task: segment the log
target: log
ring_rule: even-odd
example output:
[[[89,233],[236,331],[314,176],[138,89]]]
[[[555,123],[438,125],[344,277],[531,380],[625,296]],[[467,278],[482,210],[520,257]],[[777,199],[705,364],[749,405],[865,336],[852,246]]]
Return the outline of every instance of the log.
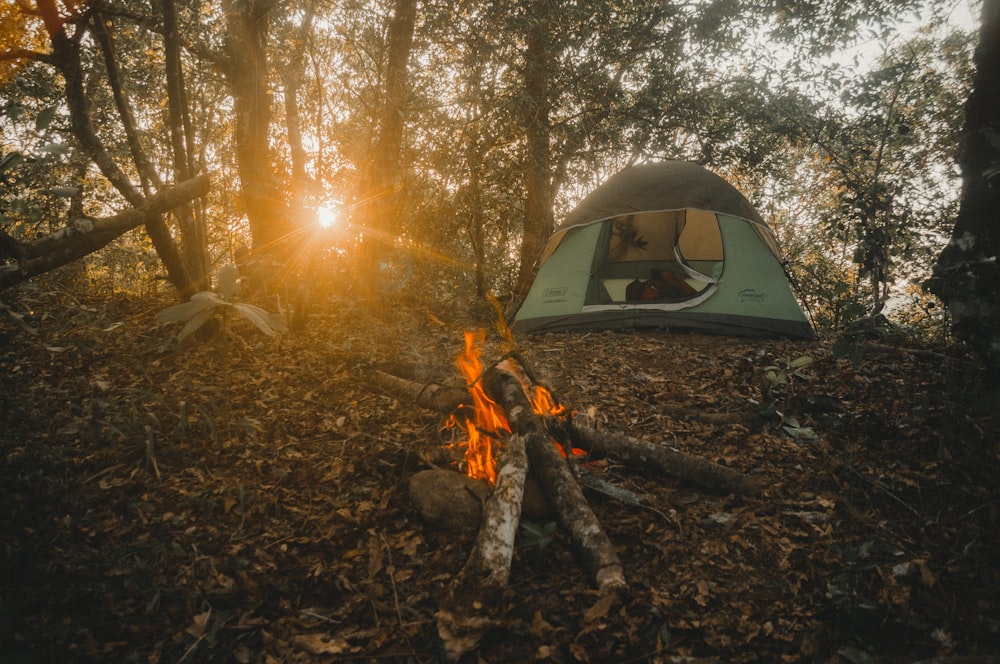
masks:
[[[433,383],[422,383],[404,378],[379,370],[373,370],[367,374],[369,381],[381,391],[406,400],[413,403],[419,407],[445,414],[450,414],[462,406],[470,403],[469,392],[464,388],[452,388]]]
[[[594,580],[596,587],[602,591],[619,591],[627,587],[621,561],[599,521],[591,509],[582,491],[540,417],[534,413],[509,359],[484,375],[483,385],[492,398],[505,409],[511,430],[525,437],[525,445],[532,474],[538,479],[555,511],[557,521],[567,534],[577,555]]]
[[[743,473],[709,461],[626,435],[597,430],[588,425],[584,417],[576,416],[571,420],[549,418],[548,424],[558,439],[571,440],[573,445],[585,450],[594,458],[609,457],[617,459],[629,466],[640,470],[650,468],[702,488],[716,492],[754,495],[759,493],[760,487],[753,479]]]
[[[525,439],[516,433],[511,435],[498,454],[497,483],[483,505],[483,518],[474,546],[465,565],[452,582],[435,616],[439,635],[448,658],[453,662],[477,646],[486,630],[499,625],[501,604],[507,586],[520,514],[528,461],[525,452]]]

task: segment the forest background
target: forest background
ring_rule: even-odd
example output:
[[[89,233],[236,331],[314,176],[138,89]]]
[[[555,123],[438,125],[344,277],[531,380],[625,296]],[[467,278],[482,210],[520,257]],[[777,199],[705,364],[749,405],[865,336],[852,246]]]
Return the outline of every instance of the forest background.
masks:
[[[304,286],[361,294],[373,306],[416,274],[420,282],[448,293],[470,283],[516,305],[555,220],[607,176],[632,163],[678,158],[702,163],[730,180],[756,204],[782,241],[802,300],[820,331],[838,331],[858,318],[882,312],[914,334],[943,341],[950,333],[948,313],[923,287],[958,218],[962,183],[956,155],[972,85],[979,5],[952,0],[919,3],[849,2],[427,2],[227,1],[99,2],[6,0],[1,5],[0,216],[1,286],[8,287],[67,263],[56,278],[91,289],[146,293],[172,287],[184,299],[211,286],[223,265],[252,260],[270,292],[284,291],[287,308],[305,315]],[[26,312],[5,306],[9,318]]]

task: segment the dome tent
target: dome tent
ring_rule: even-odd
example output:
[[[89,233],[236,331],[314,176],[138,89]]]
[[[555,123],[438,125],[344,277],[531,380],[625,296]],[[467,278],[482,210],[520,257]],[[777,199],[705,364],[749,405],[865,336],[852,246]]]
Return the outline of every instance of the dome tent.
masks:
[[[814,332],[793,295],[774,234],[744,196],[721,177],[696,164],[674,161],[629,167],[615,175],[583,199],[547,241],[533,284],[512,321],[512,330],[523,333],[591,329],[674,328],[747,336],[784,336],[803,339],[814,339]]]

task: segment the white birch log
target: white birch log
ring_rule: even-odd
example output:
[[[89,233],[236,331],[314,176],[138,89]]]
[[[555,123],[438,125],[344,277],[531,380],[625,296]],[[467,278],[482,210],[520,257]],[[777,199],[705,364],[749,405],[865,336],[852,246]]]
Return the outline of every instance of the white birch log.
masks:
[[[527,474],[527,462],[524,439],[516,433],[509,437],[498,456],[497,484],[484,503],[482,522],[472,551],[465,565],[453,581],[436,614],[438,632],[448,658],[453,662],[477,646],[486,631],[499,623],[503,597],[507,588],[516,535],[520,518],[525,478]]]

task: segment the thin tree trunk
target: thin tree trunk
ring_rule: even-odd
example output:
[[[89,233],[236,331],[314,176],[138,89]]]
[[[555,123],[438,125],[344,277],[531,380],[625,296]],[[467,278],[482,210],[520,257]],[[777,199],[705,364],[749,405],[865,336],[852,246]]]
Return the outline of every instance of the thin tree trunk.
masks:
[[[485,221],[482,205],[482,189],[483,165],[481,148],[475,138],[469,138],[466,151],[466,160],[469,172],[468,197],[467,202],[469,219],[468,224],[469,235],[475,258],[475,280],[476,294],[481,297],[486,295],[488,288],[486,276]]]
[[[175,181],[186,181],[193,175],[188,151],[190,140],[190,122],[186,120],[186,103],[175,2],[171,0],[162,0],[166,78],[167,83],[169,130],[173,155]],[[183,232],[186,265],[194,283],[191,290],[206,290],[210,285],[208,247],[205,228],[196,219],[191,206],[181,205],[175,212]]]
[[[273,172],[272,154],[269,141],[269,133],[272,117],[271,95],[267,76],[268,66],[266,50],[268,39],[268,15],[274,3],[269,1],[251,0],[247,2],[226,1],[225,10],[227,19],[225,73],[233,96],[238,168],[245,212],[250,226],[253,252],[259,254],[273,250],[291,229],[288,223],[287,204],[281,184]]]
[[[383,103],[379,119],[379,131],[363,186],[358,210],[364,230],[363,245],[361,249],[362,263],[360,288],[369,304],[377,308],[379,296],[375,289],[379,274],[379,259],[387,247],[391,248],[399,230],[398,226],[403,198],[401,194],[403,175],[401,154],[408,84],[407,66],[411,50],[416,18],[417,0],[396,0],[388,32],[388,49]]]
[[[553,227],[551,171],[551,106],[549,95],[548,13],[551,9],[548,2],[534,2],[529,4],[531,14],[526,35],[526,49],[523,73],[525,90],[524,128],[526,136],[526,151],[524,159],[525,204],[523,236],[520,247],[520,264],[515,291],[515,301],[521,301],[535,274],[535,264]]]
[[[288,63],[283,76],[285,111],[291,165],[293,198],[301,196],[308,187],[308,177],[306,167],[306,152],[303,145],[298,95],[304,69],[305,57],[305,46],[312,28],[315,11],[315,2],[310,2],[295,37]]]

